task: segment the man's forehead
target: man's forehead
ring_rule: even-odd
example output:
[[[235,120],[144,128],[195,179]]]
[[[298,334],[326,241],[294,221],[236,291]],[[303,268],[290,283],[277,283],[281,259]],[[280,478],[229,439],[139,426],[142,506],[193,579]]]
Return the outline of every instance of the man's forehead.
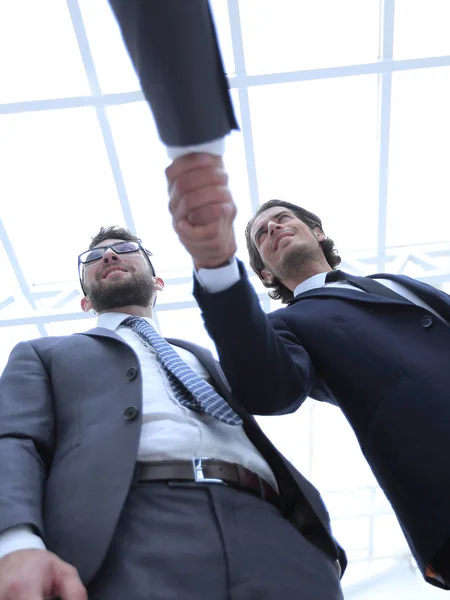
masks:
[[[110,245],[117,243],[123,242],[125,240],[113,238],[115,239],[110,239],[104,240],[93,247],[98,248],[105,246]]]
[[[280,206],[275,206],[265,210],[257,216],[253,224],[252,228],[252,232],[256,232],[259,227],[266,222],[280,214],[286,212],[292,214],[294,213],[290,209]]]

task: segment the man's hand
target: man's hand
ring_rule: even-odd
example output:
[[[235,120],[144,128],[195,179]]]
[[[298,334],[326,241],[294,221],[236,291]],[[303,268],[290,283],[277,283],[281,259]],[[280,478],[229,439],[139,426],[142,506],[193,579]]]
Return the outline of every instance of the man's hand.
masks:
[[[0,600],[42,600],[46,598],[60,597],[64,600],[87,600],[88,596],[75,568],[59,559],[55,554],[42,549],[26,549],[12,552],[0,559]]]
[[[227,185],[228,177],[224,170],[221,158],[206,154],[191,154],[177,159],[166,170],[170,198],[169,209],[172,215],[174,228],[183,244],[192,257],[196,268],[213,268],[226,264],[236,251],[236,245],[233,227],[233,222],[236,215],[236,208]]]

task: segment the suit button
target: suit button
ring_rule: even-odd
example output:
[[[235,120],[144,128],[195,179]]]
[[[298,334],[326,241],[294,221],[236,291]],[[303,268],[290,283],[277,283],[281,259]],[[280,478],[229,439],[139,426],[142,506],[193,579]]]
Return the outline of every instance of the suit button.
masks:
[[[133,367],[130,367],[127,372],[127,377],[129,381],[131,381],[135,379],[138,373],[138,372],[137,368]]]
[[[135,406],[130,406],[125,409],[124,413],[125,419],[130,420],[132,420],[136,418],[139,412],[137,407]]]
[[[430,315],[426,315],[421,318],[421,324],[424,328],[428,328],[432,326],[433,324],[433,319]]]

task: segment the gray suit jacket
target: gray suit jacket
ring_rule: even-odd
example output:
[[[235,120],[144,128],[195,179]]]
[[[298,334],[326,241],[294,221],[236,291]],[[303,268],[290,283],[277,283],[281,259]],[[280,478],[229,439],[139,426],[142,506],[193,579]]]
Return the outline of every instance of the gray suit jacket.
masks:
[[[115,332],[102,328],[95,328],[85,333],[62,337],[49,337],[21,343],[15,347],[0,381],[0,533],[14,526],[28,524],[41,536],[49,549],[77,568],[84,583],[89,583],[101,564],[114,531],[131,483],[136,463],[142,419],[142,382],[139,361],[133,350]],[[286,509],[286,516],[308,537],[345,568],[345,555],[330,533],[328,514],[316,489],[282,457],[243,408],[233,400],[223,376],[211,354],[207,350],[181,340],[168,340],[193,352],[209,371],[217,389],[243,418],[247,435],[269,462],[277,478]]]

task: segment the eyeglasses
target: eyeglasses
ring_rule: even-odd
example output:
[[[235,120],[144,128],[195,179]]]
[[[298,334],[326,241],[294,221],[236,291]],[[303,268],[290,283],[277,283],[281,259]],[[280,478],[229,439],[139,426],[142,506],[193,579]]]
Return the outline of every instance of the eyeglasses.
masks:
[[[139,242],[129,241],[125,241],[123,242],[118,242],[114,244],[94,248],[86,251],[79,255],[78,259],[79,263],[84,264],[88,264],[92,262],[96,261],[102,258],[106,251],[106,250],[111,249],[117,254],[136,252],[140,250],[140,249],[144,250]]]
[[[81,286],[84,292],[82,272],[82,265],[87,265],[101,259],[109,248],[117,254],[123,254],[137,252],[141,250],[148,262],[152,275],[155,276],[155,271],[149,257],[153,254],[142,246],[140,242],[134,241],[123,241],[108,245],[98,247],[85,251],[78,256],[78,267]]]

